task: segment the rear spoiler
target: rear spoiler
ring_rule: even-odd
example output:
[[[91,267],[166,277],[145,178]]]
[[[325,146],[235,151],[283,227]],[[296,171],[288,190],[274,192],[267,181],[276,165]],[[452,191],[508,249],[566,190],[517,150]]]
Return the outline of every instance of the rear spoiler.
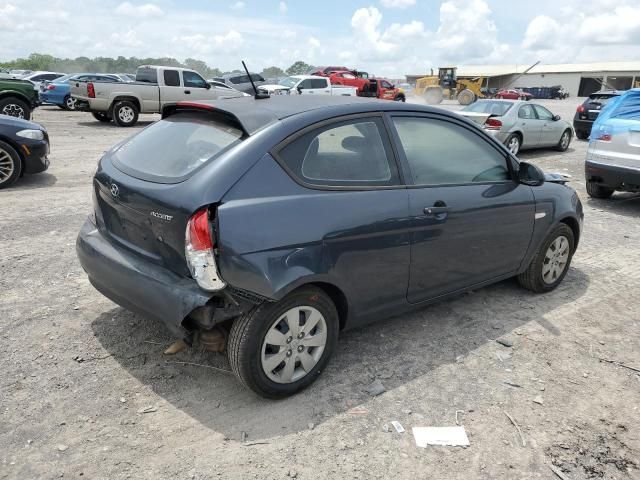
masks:
[[[165,105],[162,110],[161,114],[163,119],[168,117],[178,112],[190,111],[209,112],[223,121],[234,125],[241,129],[245,135],[249,136],[254,134],[263,128],[277,121],[276,117],[263,110],[258,109],[254,109],[251,114],[241,119],[241,118],[229,111],[220,107],[224,106],[224,102],[234,101],[237,102],[245,99],[235,98],[213,103],[207,102],[196,102],[182,101]],[[251,102],[253,99],[246,98]]]

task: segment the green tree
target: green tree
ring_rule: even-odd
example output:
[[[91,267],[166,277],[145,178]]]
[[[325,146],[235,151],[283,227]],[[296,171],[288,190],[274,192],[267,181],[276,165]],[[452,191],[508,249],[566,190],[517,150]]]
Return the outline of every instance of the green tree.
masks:
[[[297,75],[304,74],[308,73],[312,66],[302,61],[297,61],[289,67],[285,72],[289,75]]]
[[[265,68],[262,73],[262,76],[266,78],[276,78],[285,76],[285,72],[280,68],[276,66],[270,66],[272,67]]]

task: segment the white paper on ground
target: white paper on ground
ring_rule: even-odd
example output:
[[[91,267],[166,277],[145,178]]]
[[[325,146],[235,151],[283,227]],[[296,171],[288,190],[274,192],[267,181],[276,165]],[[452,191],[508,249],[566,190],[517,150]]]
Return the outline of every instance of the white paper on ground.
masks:
[[[405,431],[404,427],[397,421],[391,421],[390,423],[392,424],[395,429],[397,433],[404,433]]]
[[[419,447],[425,448],[429,445],[452,446],[469,446],[470,444],[467,436],[464,427],[460,426],[454,427],[413,427],[412,429],[416,445]]]

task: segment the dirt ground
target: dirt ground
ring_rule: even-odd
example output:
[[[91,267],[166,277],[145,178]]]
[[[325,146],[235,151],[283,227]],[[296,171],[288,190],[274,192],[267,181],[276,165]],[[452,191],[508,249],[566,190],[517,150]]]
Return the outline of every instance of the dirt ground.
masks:
[[[640,368],[640,195],[617,194],[609,201],[590,200],[585,193],[583,167],[587,142],[574,141],[566,153],[544,150],[520,155],[546,170],[569,173],[585,207],[585,231],[564,284],[550,294],[534,296],[510,280],[359,330],[344,332],[333,360],[318,382],[304,392],[286,400],[268,401],[255,396],[224,371],[172,362],[190,362],[228,369],[225,356],[195,349],[167,358],[161,351],[173,341],[161,325],[116,306],[91,287],[75,256],[75,237],[90,208],[90,180],[102,151],[158,117],[148,116],[133,130],[100,124],[89,115],[42,107],[33,116],[49,129],[52,144],[51,167],[47,173],[25,177],[12,188],[0,192],[0,478],[23,479],[158,479],[286,479],[557,479],[551,465],[571,480],[640,478],[640,374],[605,360]],[[471,446],[416,448],[411,426],[455,426],[456,416],[466,430]],[[579,100],[541,102],[569,121]],[[373,398],[364,390],[377,378],[387,391]],[[392,420],[400,421],[407,432],[384,431]],[[507,412],[521,428],[521,439]],[[502,346],[496,339],[506,339],[512,346]]]

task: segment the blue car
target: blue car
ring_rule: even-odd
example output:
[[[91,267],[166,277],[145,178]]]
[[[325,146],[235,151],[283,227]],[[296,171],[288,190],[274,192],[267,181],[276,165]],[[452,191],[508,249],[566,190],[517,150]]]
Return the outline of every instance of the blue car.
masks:
[[[79,260],[95,288],[119,305],[162,322],[187,344],[212,338],[224,338],[231,369],[242,382],[259,394],[270,398],[289,396],[313,382],[328,362],[342,330],[421,307],[429,303],[514,276],[523,287],[539,293],[554,290],[565,277],[580,238],[584,212],[578,196],[560,175],[544,174],[538,167],[518,160],[500,142],[457,113],[413,104],[337,96],[277,96],[265,99],[246,97],[214,102],[180,102],[165,107],[162,119],[112,148],[101,159],[93,180],[93,211],[79,233],[76,246]]]
[[[70,81],[77,80],[91,81],[118,82],[122,81],[117,76],[108,74],[83,73],[81,74],[69,74],[59,78],[51,82],[41,84],[39,94],[41,103],[54,104],[65,110],[75,110],[75,101],[70,94]]]

